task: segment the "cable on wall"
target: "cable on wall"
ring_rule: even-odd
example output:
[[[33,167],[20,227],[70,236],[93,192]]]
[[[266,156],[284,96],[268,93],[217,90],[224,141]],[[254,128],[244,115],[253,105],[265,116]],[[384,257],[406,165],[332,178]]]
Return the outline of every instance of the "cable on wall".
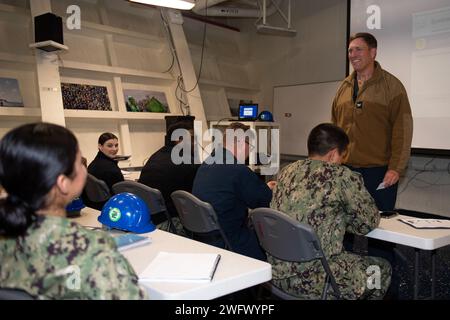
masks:
[[[175,90],[175,97],[179,103],[179,107],[181,112],[185,117],[186,113],[184,109],[187,109],[187,114],[189,114],[189,109],[188,111],[189,106],[183,101],[182,92],[180,96],[178,96],[179,87],[180,85],[181,69],[179,61],[177,55],[173,39],[172,34],[162,8],[161,7],[160,12],[161,18],[163,22],[164,28],[166,32],[166,35],[168,39],[171,52],[172,56],[172,61],[171,65],[167,70],[168,73],[174,66],[176,60],[178,66],[179,74],[177,77],[177,86]]]
[[[207,24],[208,23],[204,22],[203,33],[202,46],[200,60],[199,72],[197,78],[196,82],[192,89],[187,90],[182,86],[179,88],[185,93],[189,93],[193,91],[197,88],[201,75],[202,72],[204,55],[206,39],[206,30]],[[205,3],[206,7],[205,8],[205,17],[208,17],[207,10],[208,12],[208,1],[206,0]]]
[[[179,104],[180,111],[184,115],[190,115],[189,108],[189,104],[185,102],[183,98],[183,94],[189,93],[195,90],[198,86],[199,80],[202,73],[204,56],[206,40],[206,29],[207,25],[204,21],[202,41],[202,45],[199,70],[195,85],[190,89],[186,90],[184,86],[183,77],[181,73],[181,69],[178,57],[177,56],[172,34],[168,25],[167,19],[164,15],[163,8],[160,12],[161,17],[167,37],[168,37],[172,55],[172,61],[170,66],[165,72],[169,72],[173,67],[176,59],[178,65],[179,73],[177,77],[177,85],[175,91],[175,96]],[[205,15],[207,18],[207,7],[208,3],[207,0],[205,2],[206,6],[206,10]]]
[[[164,71],[161,73],[166,73],[170,72],[174,65],[175,61],[175,54],[174,49],[171,38],[172,39],[166,18],[164,16],[162,8],[160,11],[160,15],[163,22],[163,24],[167,39],[169,40],[169,47],[171,54],[172,59],[169,67]]]

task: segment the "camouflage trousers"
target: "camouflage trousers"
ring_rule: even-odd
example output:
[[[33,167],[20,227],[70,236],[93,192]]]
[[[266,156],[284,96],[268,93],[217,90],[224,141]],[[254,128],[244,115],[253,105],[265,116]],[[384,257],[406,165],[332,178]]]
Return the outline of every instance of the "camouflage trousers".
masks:
[[[172,219],[171,219],[173,223],[178,235],[182,236],[187,237],[187,236],[179,218],[180,217],[172,217]],[[169,224],[169,223],[167,220],[157,225],[156,228],[162,230],[169,232],[171,232]]]
[[[389,287],[391,279],[391,267],[389,262],[383,258],[356,255],[348,252],[344,252],[327,259],[341,294],[341,298],[350,300],[363,299],[382,299]],[[299,297],[301,299],[320,299],[325,283],[325,279],[326,275],[320,261],[316,260],[317,261],[305,263],[311,267],[304,268],[304,271],[296,275],[285,279],[273,279],[272,283],[279,288],[286,292]],[[329,299],[335,299],[333,295],[333,291],[330,284],[327,297]]]

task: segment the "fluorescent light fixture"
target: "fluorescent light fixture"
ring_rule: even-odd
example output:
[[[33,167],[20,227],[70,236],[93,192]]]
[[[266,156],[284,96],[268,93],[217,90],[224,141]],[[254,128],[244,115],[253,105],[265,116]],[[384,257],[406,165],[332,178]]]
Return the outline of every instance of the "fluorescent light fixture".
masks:
[[[195,5],[195,1],[193,0],[128,0],[131,2],[140,3],[149,5],[153,5],[157,6],[166,7],[182,10],[191,10]]]

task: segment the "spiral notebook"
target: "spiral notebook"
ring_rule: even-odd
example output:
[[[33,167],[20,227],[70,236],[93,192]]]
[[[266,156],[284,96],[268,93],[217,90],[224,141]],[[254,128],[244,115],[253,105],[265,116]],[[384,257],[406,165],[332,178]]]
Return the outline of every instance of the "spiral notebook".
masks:
[[[179,253],[159,252],[157,256],[152,261],[148,266],[139,276],[139,280],[162,281],[211,281],[213,278],[221,257],[219,254],[201,253]]]

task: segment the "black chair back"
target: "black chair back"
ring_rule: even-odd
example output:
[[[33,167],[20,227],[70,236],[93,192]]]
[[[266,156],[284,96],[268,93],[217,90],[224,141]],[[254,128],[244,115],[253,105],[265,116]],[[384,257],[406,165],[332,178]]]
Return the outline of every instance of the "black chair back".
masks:
[[[171,217],[168,211],[163,197],[160,191],[156,189],[135,181],[130,181],[126,181],[118,182],[112,186],[114,194],[122,193],[127,192],[134,194],[142,199],[147,205],[149,209],[152,216],[163,213],[165,216],[163,220],[158,219],[162,221],[153,220],[154,217],[152,217],[152,221],[154,224],[158,224],[166,220],[169,222],[169,228],[173,233],[177,233],[175,228]]]
[[[209,203],[202,201],[190,193],[182,190],[172,192],[171,197],[179,215],[181,222],[185,228],[191,232],[200,234],[215,231],[219,231],[227,249],[232,250],[232,248],[225,234],[220,226],[217,216],[213,207]]]
[[[34,297],[25,291],[20,289],[2,288],[0,288],[0,300],[34,300]]]
[[[322,296],[325,300],[329,284],[331,284],[335,295],[339,298],[340,292],[321,246],[320,241],[316,233],[312,227],[306,224],[301,223],[291,218],[285,214],[276,210],[268,208],[258,208],[251,211],[251,217],[260,243],[264,250],[272,256],[281,260],[300,263],[318,259],[320,259],[326,273],[327,277]]]
[[[94,176],[93,175],[88,173],[85,186],[84,189],[85,193],[89,200],[96,203],[103,202],[107,201],[111,196],[110,190],[109,189],[106,183],[102,180],[98,179]]]

